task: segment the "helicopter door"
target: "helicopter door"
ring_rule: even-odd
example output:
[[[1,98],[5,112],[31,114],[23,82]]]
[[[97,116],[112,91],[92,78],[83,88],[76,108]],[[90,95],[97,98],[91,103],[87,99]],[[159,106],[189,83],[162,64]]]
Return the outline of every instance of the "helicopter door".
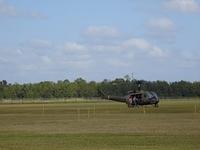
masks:
[[[129,96],[126,101],[126,102],[129,108],[130,107],[132,106],[132,98],[134,97],[130,96]]]
[[[138,104],[139,103],[142,101],[142,94],[138,94],[134,96],[136,96],[136,100]]]

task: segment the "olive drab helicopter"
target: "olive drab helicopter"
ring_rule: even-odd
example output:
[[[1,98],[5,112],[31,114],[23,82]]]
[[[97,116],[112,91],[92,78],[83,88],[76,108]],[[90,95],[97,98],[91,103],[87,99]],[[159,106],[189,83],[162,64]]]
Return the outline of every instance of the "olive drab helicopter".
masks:
[[[142,83],[138,82],[138,90],[136,91],[128,91],[128,94],[124,96],[120,97],[121,96],[115,96],[107,95],[103,92],[100,89],[99,92],[101,96],[101,98],[115,101],[120,102],[126,103],[128,106],[129,107],[134,107],[146,105],[155,105],[153,106],[158,107],[159,99],[156,93],[152,91],[145,91],[141,90],[141,84]]]

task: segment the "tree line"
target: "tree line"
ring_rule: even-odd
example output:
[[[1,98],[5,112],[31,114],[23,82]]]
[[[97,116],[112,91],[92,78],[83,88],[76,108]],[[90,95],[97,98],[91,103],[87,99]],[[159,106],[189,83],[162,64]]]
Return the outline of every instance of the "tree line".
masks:
[[[0,99],[24,99],[29,98],[33,99],[44,98],[73,98],[71,97],[82,98],[80,97],[86,98],[99,97],[98,89],[100,89],[106,93],[106,94],[119,96],[126,95],[128,91],[133,90],[137,90],[137,80],[133,79],[132,81],[127,75],[123,78],[117,78],[113,80],[108,80],[106,79],[100,82],[91,81],[89,82],[81,78],[77,78],[76,80],[72,81],[67,80],[54,82],[50,81],[45,81],[37,83],[33,83],[19,84],[17,83],[13,84],[9,83],[5,80],[0,81]],[[142,90],[155,91],[160,97],[164,98],[191,97],[200,97],[200,82],[198,81],[194,82],[182,81],[171,82],[161,81],[149,81],[141,80],[141,86]]]

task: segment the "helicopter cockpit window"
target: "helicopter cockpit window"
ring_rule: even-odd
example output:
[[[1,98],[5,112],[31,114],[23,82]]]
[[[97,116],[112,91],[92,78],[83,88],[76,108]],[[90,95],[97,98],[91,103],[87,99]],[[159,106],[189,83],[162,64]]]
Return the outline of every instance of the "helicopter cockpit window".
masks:
[[[144,96],[145,98],[149,96],[148,95],[145,91]]]
[[[154,95],[153,96],[151,92],[146,92],[145,95],[147,95],[148,98],[152,98]]]
[[[151,93],[154,97],[158,98],[157,94],[155,92],[151,92]]]

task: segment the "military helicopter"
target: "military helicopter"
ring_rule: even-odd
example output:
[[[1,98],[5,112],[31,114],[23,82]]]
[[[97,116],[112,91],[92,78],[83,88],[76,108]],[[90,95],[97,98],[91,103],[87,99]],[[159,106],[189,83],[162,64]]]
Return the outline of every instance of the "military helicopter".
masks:
[[[115,101],[120,102],[126,103],[128,106],[129,107],[133,107],[131,108],[145,105],[155,105],[153,106],[158,107],[159,99],[156,93],[152,91],[145,91],[141,90],[141,82],[139,81],[137,82],[138,86],[138,90],[136,91],[128,91],[127,95],[123,96],[124,97],[116,96],[106,95],[103,91],[99,89],[99,93],[100,93],[102,99],[106,99]]]

